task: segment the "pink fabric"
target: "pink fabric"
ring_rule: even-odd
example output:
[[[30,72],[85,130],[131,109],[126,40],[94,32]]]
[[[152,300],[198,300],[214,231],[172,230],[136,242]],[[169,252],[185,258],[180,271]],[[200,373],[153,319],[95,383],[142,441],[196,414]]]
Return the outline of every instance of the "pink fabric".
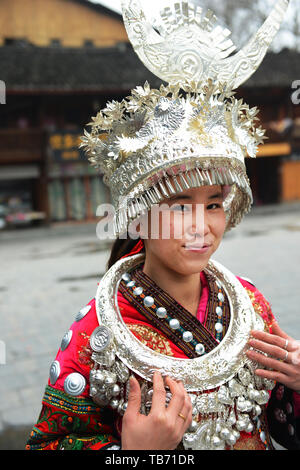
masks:
[[[196,317],[201,322],[199,323],[204,324],[205,318],[205,314],[209,297],[209,290],[207,281],[204,272],[200,272],[200,277],[202,289],[201,295],[199,303]]]

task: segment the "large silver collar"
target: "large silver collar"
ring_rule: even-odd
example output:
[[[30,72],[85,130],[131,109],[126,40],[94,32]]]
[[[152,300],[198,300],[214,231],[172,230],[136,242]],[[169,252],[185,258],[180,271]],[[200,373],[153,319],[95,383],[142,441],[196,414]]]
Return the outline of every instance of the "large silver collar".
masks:
[[[143,261],[144,254],[138,254],[119,260],[106,272],[99,285],[96,296],[96,308],[99,324],[108,327],[113,333],[113,339],[115,352],[119,359],[131,370],[148,381],[152,381],[153,373],[157,369],[164,375],[168,375],[174,379],[182,381],[187,391],[202,391],[212,389],[220,386],[232,379],[246,364],[251,370],[254,365],[246,356],[247,344],[251,330],[256,329],[262,330],[264,326],[263,321],[255,312],[249,297],[236,277],[227,269],[219,263],[211,260],[204,271],[213,275],[221,284],[228,296],[231,313],[231,318],[228,330],[224,338],[216,348],[204,356],[193,359],[183,359],[166,356],[152,350],[140,342],[127,327],[123,320],[119,310],[117,299],[118,286],[122,275]]]

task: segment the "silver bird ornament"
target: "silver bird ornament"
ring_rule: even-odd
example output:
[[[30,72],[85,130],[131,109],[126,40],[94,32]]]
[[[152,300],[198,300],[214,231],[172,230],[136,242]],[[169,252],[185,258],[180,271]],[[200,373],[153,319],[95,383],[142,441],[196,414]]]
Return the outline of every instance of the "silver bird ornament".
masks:
[[[200,84],[209,80],[220,83],[226,83],[230,89],[236,89],[249,78],[258,68],[267,52],[269,47],[280,27],[289,4],[289,0],[277,0],[271,12],[268,17],[259,29],[242,49],[233,55],[236,47],[230,38],[231,31],[219,25],[215,14],[209,9],[205,14],[201,7],[187,2],[176,2],[173,7],[168,7],[163,9],[153,25],[147,20],[142,6],[139,0],[122,0],[122,13],[128,36],[136,53],[147,68],[158,77],[170,84],[175,84],[193,81]]]

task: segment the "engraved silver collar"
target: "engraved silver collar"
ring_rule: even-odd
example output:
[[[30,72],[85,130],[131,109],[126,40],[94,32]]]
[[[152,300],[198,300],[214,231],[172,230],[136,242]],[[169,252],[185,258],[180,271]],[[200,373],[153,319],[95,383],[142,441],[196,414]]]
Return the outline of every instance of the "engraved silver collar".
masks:
[[[227,269],[218,262],[210,260],[205,271],[216,277],[221,284],[228,296],[231,314],[230,323],[226,335],[217,347],[204,356],[192,359],[175,358],[163,355],[149,348],[140,342],[126,326],[119,309],[117,299],[118,288],[122,275],[142,262],[145,254],[138,254],[119,260],[105,273],[99,285],[96,296],[96,308],[99,324],[108,327],[113,333],[113,340],[115,352],[120,361],[124,363],[127,367],[144,379],[151,382],[155,370],[159,370],[164,375],[168,375],[174,379],[182,381],[188,392],[209,390],[220,386],[232,379],[244,366],[248,365],[251,370],[254,364],[246,357],[247,343],[252,329],[260,330],[264,328],[263,320],[255,312],[250,299],[238,279]]]

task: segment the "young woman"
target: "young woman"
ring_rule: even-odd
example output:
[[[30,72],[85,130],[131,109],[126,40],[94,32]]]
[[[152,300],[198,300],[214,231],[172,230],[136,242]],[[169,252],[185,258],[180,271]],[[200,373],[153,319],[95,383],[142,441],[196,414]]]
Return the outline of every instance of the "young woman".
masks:
[[[26,447],[32,449],[107,449],[119,446],[123,449],[176,449],[182,441],[184,435],[196,418],[191,399],[192,394],[187,393],[182,382],[174,380],[170,376],[164,377],[158,369],[153,375],[152,401],[147,413],[141,413],[142,397],[140,378],[134,374],[129,378],[130,391],[128,395],[126,412],[123,417],[108,404],[100,407],[91,400],[90,372],[93,365],[90,338],[98,323],[95,303],[93,299],[81,312],[63,340],[51,372],[43,403],[42,412]],[[190,325],[190,333],[196,337],[198,333],[207,351],[216,347],[229,326],[227,306],[223,308],[222,332],[215,329],[216,292],[211,278],[205,274],[205,269],[221,242],[226,226],[226,218],[223,205],[224,188],[214,185],[190,189],[162,202],[164,209],[160,212],[159,237],[136,240],[118,240],[112,250],[108,266],[113,266],[120,257],[135,251],[145,252],[145,257],[132,273],[132,279],[136,279],[135,288],[143,286],[144,292],[159,298],[157,305],[166,306],[171,305],[181,322]],[[297,343],[282,331],[276,323],[268,303],[257,289],[247,281],[237,278],[251,299],[255,311],[264,319],[265,331],[252,331],[248,344],[257,350],[247,350],[247,356],[263,365],[255,371],[258,376],[281,382],[272,392],[268,422],[265,409],[260,415],[260,428],[238,431],[240,435],[233,446],[224,440],[225,448],[246,449],[257,449],[272,448],[269,431],[274,428],[276,440],[292,448],[297,445],[296,427],[300,411],[300,396],[296,393],[300,388],[300,364],[292,359],[299,350]],[[154,322],[144,311],[145,306],[137,301],[126,280],[118,291],[118,301],[123,320],[129,329],[146,347],[170,357],[182,358],[195,357],[192,351],[186,348],[192,344],[183,340],[165,321],[163,316]],[[171,238],[163,239],[161,234],[168,218]],[[203,326],[207,337],[192,329],[195,323]],[[149,211],[147,233],[140,232],[145,237],[151,233],[151,211]],[[184,227],[183,238],[174,238],[174,234]],[[166,397],[169,391],[172,396],[166,408]],[[200,209],[203,217],[196,217],[196,211]],[[83,378],[82,383],[73,374]],[[137,248],[132,250],[128,246],[133,245]],[[273,358],[267,357],[261,353],[266,353]],[[59,375],[55,367],[60,367]],[[169,218],[164,217],[167,211]]]
[[[251,206],[252,196],[244,160],[246,155],[255,156],[258,145],[263,142],[263,130],[256,127],[257,110],[234,98],[232,91],[255,71],[280,23],[288,2],[279,0],[267,21],[242,53],[229,57],[228,30],[214,27],[210,13],[202,19],[202,10],[185,2],[163,11],[160,33],[150,27],[137,1],[124,0],[123,13],[129,36],[143,62],[170,84],[154,91],[146,84],[133,90],[131,96],[119,103],[111,102],[93,118],[91,133],[86,132],[83,141],[92,163],[102,171],[116,208],[112,226],[117,237],[109,261],[107,271],[101,280],[95,298],[78,313],[51,366],[41,414],[27,444],[28,449],[145,449],[251,449],[256,450],[273,449],[272,439],[287,449],[299,449],[300,377],[299,344],[277,326],[268,302],[252,283],[236,276],[212,258],[225,232],[236,226]],[[132,239],[137,231],[140,238]]]

